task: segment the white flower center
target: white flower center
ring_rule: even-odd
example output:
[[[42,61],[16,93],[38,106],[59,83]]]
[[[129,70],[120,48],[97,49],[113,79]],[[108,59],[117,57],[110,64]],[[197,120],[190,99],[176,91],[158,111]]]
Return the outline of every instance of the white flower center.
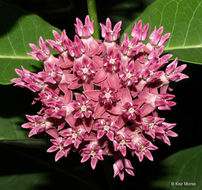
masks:
[[[84,74],[88,73],[88,68],[83,68],[83,72]]]
[[[105,93],[105,96],[108,100],[111,96],[109,92],[107,93]]]
[[[150,123],[148,124],[151,129],[154,127],[154,123]]]
[[[131,73],[127,73],[126,76],[127,78],[131,78],[132,76],[132,74]]]
[[[91,156],[95,156],[96,154],[97,153],[93,150],[91,150]]]
[[[82,105],[81,107],[81,111],[83,111],[83,112],[87,110],[87,109],[86,105]]]
[[[128,48],[130,51],[133,47],[134,46],[130,43],[129,42]]]
[[[135,109],[134,111],[134,108],[131,107],[128,111],[130,112],[128,113],[132,113],[130,114],[134,113]]]
[[[47,98],[48,101],[51,97],[52,99],[52,95],[48,95]]]
[[[123,138],[119,144],[122,146],[126,144],[125,140]]]
[[[109,63],[114,64],[115,63],[115,59],[111,58],[109,61]]]
[[[72,136],[73,139],[76,139],[78,135],[77,133],[73,133]]]
[[[57,112],[60,108],[57,107],[56,106],[54,111]]]
[[[105,125],[104,128],[105,131],[108,131],[110,127],[107,125]]]
[[[53,77],[58,73],[55,72],[51,72],[51,77]]]

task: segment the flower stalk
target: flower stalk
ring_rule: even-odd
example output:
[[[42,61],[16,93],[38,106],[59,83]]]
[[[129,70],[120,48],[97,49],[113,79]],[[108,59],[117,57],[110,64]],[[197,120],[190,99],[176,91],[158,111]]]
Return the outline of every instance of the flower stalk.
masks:
[[[88,11],[90,18],[90,19],[94,21],[94,32],[93,37],[96,39],[100,39],[99,32],[99,26],[97,14],[96,4],[96,0],[87,0]]]

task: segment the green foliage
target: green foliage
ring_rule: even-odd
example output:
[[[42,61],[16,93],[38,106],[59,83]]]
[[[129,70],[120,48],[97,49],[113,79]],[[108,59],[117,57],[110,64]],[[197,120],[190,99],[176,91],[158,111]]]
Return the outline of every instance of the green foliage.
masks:
[[[17,76],[14,70],[16,68],[20,68],[21,65],[30,70],[31,71],[36,71],[40,66],[39,62],[35,61],[31,56],[27,55],[27,52],[32,51],[28,44],[31,43],[38,44],[38,40],[40,36],[44,37],[45,39],[52,38],[52,30],[59,30],[46,22],[38,16],[33,14],[29,14],[26,12],[14,6],[4,3],[0,1],[0,27],[1,25],[0,34],[0,84],[10,84],[11,79]],[[8,14],[9,16],[4,17]]]
[[[46,175],[42,173],[32,173],[30,174],[23,174],[9,175],[1,176],[0,179],[0,189],[5,190],[9,190],[13,189],[18,190],[32,190],[36,188],[39,186],[46,185],[48,180],[46,179],[48,179]]]
[[[173,190],[178,189],[202,189],[202,158],[202,145],[199,146],[180,151],[170,156],[161,162],[160,166],[162,169],[161,173],[163,174],[157,179],[158,180],[153,181],[152,186],[154,189],[159,189],[163,188],[164,190],[168,190],[172,188]]]
[[[202,0],[196,0],[192,1],[188,0],[156,0],[153,4],[146,9],[135,21],[142,20],[143,24],[150,23],[150,33],[154,29],[154,25],[158,27],[163,26],[164,28],[164,33],[171,32],[171,39],[167,43],[165,47],[165,52],[173,53],[174,57],[179,57],[179,60],[192,63],[202,64],[202,53],[201,55],[202,47],[202,24],[201,20],[202,16]],[[132,23],[126,28],[125,32],[129,35],[134,23]]]

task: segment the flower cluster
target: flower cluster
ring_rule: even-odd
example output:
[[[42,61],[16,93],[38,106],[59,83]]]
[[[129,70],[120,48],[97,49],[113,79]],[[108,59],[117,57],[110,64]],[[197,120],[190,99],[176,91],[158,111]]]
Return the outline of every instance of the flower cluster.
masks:
[[[142,26],[142,20],[134,24],[130,37],[125,33],[122,41],[118,42],[121,29],[121,20],[113,28],[109,17],[106,21],[106,25],[100,23],[102,40],[93,39],[94,27],[93,22],[86,16],[84,25],[77,17],[75,27],[76,34],[73,41],[67,37],[65,29],[60,35],[57,31],[53,31],[54,40],[46,40],[45,42],[41,36],[39,40],[39,47],[33,44],[29,44],[33,51],[28,53],[36,59],[44,63],[44,67],[43,71],[36,73],[32,73],[24,68],[15,70],[20,77],[11,80],[16,86],[25,87],[37,94],[33,102],[40,101],[42,106],[41,110],[35,115],[25,115],[29,121],[21,126],[30,129],[29,136],[35,135],[41,133],[46,133],[50,135],[52,145],[46,152],[56,152],[55,161],[67,156],[72,151],[76,152],[82,156],[81,163],[90,160],[92,169],[95,169],[97,162],[104,159],[104,156],[110,156],[115,160],[113,165],[114,173],[114,177],[118,175],[122,181],[124,180],[124,171],[133,176],[133,167],[127,155],[137,156],[140,162],[145,157],[152,161],[153,159],[151,151],[158,149],[153,143],[156,138],[170,146],[169,137],[175,137],[178,135],[171,130],[176,124],[165,122],[165,118],[160,118],[158,112],[161,110],[170,110],[176,103],[173,101],[174,95],[170,93],[172,90],[169,86],[170,82],[176,82],[189,77],[182,73],[186,65],[177,66],[178,62],[177,58],[169,64],[170,54],[166,54],[162,55],[166,41],[170,38],[170,33],[162,35],[164,27],[156,28],[151,32],[147,43],[143,42],[148,38],[149,24]],[[51,53],[50,48],[59,53],[53,55]]]

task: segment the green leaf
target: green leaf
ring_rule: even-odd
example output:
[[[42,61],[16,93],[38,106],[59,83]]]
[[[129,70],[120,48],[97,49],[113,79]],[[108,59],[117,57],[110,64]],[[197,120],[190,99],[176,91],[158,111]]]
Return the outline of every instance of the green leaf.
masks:
[[[28,135],[28,131],[20,127],[20,126],[23,122],[23,120],[19,117],[10,117],[6,118],[4,117],[0,117],[0,143],[3,144],[9,144],[21,146],[26,147],[39,147],[47,145],[46,139],[29,138]]]
[[[46,174],[42,173],[35,173],[31,174],[22,174],[10,175],[0,176],[0,189],[3,190],[9,190],[13,189],[18,190],[31,190],[38,189],[38,187],[42,186],[47,185],[48,181],[48,178]]]
[[[167,158],[163,161],[161,162],[160,167],[163,170],[161,175],[152,183],[153,189],[162,189],[166,190],[169,189],[175,190],[176,189],[202,189],[202,157],[202,145],[196,147],[183,150],[176,153]]]
[[[27,69],[31,71],[35,71],[39,66],[40,68],[40,63],[34,60],[31,56],[27,55],[27,52],[32,51],[28,44],[31,43],[38,44],[39,37],[41,36],[45,39],[52,38],[52,31],[53,29],[58,31],[58,29],[52,26],[46,22],[38,16],[33,14],[29,14],[21,9],[11,5],[1,2],[0,3],[0,27],[1,25],[0,32],[0,84],[11,84],[10,80],[16,76],[14,69],[18,68],[22,65]]]
[[[202,21],[201,23],[202,15],[202,0],[196,0],[192,1],[188,0],[157,0],[152,4],[135,20],[136,22],[141,19],[143,22],[143,24],[150,23],[150,33],[154,29],[154,25],[158,27],[163,26],[164,28],[164,33],[171,32],[171,37],[167,43],[165,47],[165,52],[171,53],[180,60],[185,62],[189,62],[198,64],[202,64]],[[132,23],[126,28],[125,33],[130,34],[132,28],[134,23]]]
[[[10,117],[8,118],[0,117],[0,141],[5,140],[25,140],[30,139],[27,136],[27,131],[21,128],[20,125],[21,123],[22,125],[22,119],[21,119],[18,117]]]
[[[0,103],[1,107],[0,112],[0,143],[3,144],[13,144],[28,147],[38,147],[42,145],[46,145],[46,139],[38,139],[33,137],[29,139],[28,134],[29,130],[28,130],[21,128],[21,125],[26,122],[28,122],[25,117],[25,113],[27,113],[33,115],[33,106],[30,105],[32,100],[32,93],[25,89],[21,89],[17,87],[13,87],[12,85],[0,85],[0,91],[2,92],[0,95]]]

